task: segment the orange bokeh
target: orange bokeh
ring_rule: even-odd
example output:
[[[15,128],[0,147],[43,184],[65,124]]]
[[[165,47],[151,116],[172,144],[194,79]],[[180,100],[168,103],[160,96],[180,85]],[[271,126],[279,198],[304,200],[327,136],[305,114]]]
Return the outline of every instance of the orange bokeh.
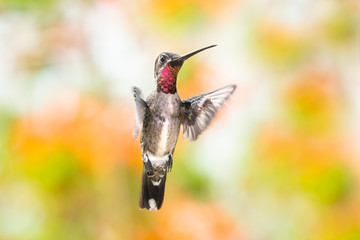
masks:
[[[51,154],[58,149],[66,149],[76,156],[80,163],[87,171],[105,174],[109,172],[117,163],[124,164],[138,165],[139,161],[140,153],[137,140],[132,138],[132,129],[134,121],[134,110],[117,104],[105,105],[106,104],[89,96],[80,98],[71,104],[75,104],[75,106],[68,108],[64,107],[61,97],[56,99],[45,108],[38,112],[20,121],[15,128],[14,139],[14,149],[21,157],[26,165],[32,165],[43,164],[42,161],[47,161]]]

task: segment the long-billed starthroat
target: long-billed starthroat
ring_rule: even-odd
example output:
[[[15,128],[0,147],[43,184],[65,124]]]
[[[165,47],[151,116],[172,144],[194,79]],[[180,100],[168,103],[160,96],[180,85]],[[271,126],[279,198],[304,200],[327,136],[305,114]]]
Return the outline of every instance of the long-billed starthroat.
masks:
[[[142,128],[140,142],[143,166],[142,179],[139,198],[139,207],[151,210],[156,210],[160,209],[163,203],[166,178],[173,165],[173,156],[181,125],[182,126],[183,138],[190,141],[194,141],[203,132],[215,115],[218,110],[235,90],[236,85],[230,85],[211,92],[205,93],[183,100],[179,97],[176,86],[178,73],[185,61],[196,54],[202,51],[216,46],[212,45],[191,52],[183,55],[166,52],[161,53],[156,59],[154,73],[156,81],[156,88],[148,97],[146,101],[142,98],[140,90],[136,87],[133,88],[136,107],[136,120],[134,134],[136,138],[140,129]]]

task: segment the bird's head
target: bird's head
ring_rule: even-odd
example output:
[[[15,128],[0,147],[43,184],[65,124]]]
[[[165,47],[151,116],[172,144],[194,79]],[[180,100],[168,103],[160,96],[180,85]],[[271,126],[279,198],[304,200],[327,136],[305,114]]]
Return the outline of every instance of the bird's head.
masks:
[[[174,94],[176,91],[176,82],[178,73],[183,64],[187,59],[196,54],[200,52],[209,48],[215,47],[217,45],[212,45],[190,52],[186,54],[182,55],[166,52],[161,53],[157,58],[155,62],[155,67],[154,72],[155,78],[157,81],[157,91],[159,92],[161,91],[165,93],[169,93]]]

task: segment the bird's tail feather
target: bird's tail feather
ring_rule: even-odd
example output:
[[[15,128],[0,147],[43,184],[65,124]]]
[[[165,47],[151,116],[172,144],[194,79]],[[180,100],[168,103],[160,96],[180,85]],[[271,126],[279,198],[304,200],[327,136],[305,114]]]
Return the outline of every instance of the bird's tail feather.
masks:
[[[147,175],[146,170],[144,165],[143,167],[142,179],[139,197],[139,205],[140,209],[146,208],[148,210],[159,210],[161,207],[163,202],[164,196],[166,177],[166,170],[163,177],[159,179],[156,183],[150,176]]]

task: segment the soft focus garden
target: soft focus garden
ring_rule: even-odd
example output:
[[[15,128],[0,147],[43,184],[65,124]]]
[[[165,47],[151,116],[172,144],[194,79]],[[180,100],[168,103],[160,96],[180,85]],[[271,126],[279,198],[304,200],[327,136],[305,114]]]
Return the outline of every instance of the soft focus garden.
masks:
[[[355,0],[274,0],[216,0],[212,1],[194,0],[169,1],[161,0],[1,0],[0,5],[0,240],[151,239],[327,240],[360,240],[360,2]],[[164,203],[160,211],[139,210],[138,203],[142,166],[139,140],[132,137],[135,118],[135,106],[131,88],[137,85],[146,97],[155,87],[153,72],[155,58],[164,51],[182,54],[212,44],[219,45],[186,61],[179,74],[177,83],[179,95],[183,99],[231,84],[238,86],[231,98],[196,142],[184,141],[181,133],[175,151],[173,168],[167,179]]]

